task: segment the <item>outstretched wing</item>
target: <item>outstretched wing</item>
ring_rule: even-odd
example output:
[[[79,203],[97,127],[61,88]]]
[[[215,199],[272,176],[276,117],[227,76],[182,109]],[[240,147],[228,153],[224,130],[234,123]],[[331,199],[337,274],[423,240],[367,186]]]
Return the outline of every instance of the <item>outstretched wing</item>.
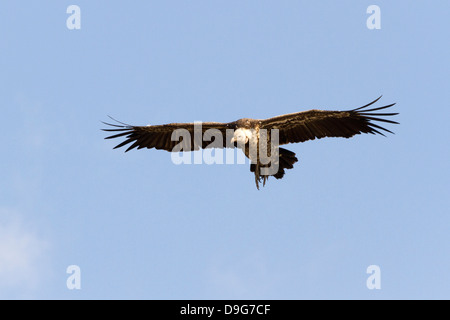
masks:
[[[392,107],[396,103],[376,108],[368,109],[367,108],[378,101],[381,97],[364,106],[356,109],[345,111],[334,111],[312,110],[279,116],[261,121],[260,129],[279,129],[279,144],[295,143],[327,137],[340,137],[349,138],[357,134],[365,133],[378,134],[384,135],[382,131],[393,133],[374,122],[380,122],[398,124],[398,122],[381,118],[382,117],[397,115],[399,113],[378,113],[374,112]]]
[[[127,152],[135,148],[139,149],[146,148],[150,149],[153,148],[172,152],[189,151],[197,150],[201,148],[216,148],[235,147],[226,142],[227,129],[235,129],[235,123],[217,123],[213,122],[199,123],[174,123],[162,125],[146,126],[133,126],[122,123],[118,124],[112,124],[103,122],[105,124],[115,128],[101,130],[111,132],[117,133],[104,139],[125,138],[125,140],[116,146],[114,149],[122,147],[128,144],[133,143],[124,151]]]

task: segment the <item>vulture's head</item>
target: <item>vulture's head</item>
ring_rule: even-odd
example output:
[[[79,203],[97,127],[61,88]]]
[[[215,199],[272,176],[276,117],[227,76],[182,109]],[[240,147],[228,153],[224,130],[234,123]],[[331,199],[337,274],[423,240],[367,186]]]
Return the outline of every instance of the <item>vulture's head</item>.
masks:
[[[251,130],[240,128],[239,128],[235,130],[233,138],[231,139],[231,143],[237,143],[239,147],[240,146],[243,146],[247,144],[251,138],[252,137],[252,133]]]

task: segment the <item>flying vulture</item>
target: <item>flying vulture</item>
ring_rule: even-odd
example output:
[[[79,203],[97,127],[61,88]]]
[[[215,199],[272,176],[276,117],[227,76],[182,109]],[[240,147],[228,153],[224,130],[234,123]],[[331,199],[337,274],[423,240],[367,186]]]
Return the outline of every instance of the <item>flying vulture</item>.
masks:
[[[256,186],[259,190],[259,182],[265,184],[269,176],[273,176],[277,179],[283,178],[286,169],[292,169],[294,164],[298,161],[294,152],[278,147],[290,143],[295,143],[327,137],[339,137],[350,138],[357,134],[366,133],[384,135],[382,132],[394,133],[374,122],[397,124],[399,123],[382,117],[397,115],[399,113],[382,113],[374,112],[392,107],[395,103],[388,105],[369,109],[368,107],[377,102],[380,97],[367,105],[355,109],[344,111],[325,111],[316,109],[283,115],[263,120],[243,118],[229,123],[208,122],[196,123],[174,123],[162,125],[134,126],[122,123],[118,124],[103,123],[112,127],[102,130],[116,133],[104,139],[110,139],[124,137],[124,141],[117,145],[114,149],[133,143],[126,149],[126,153],[133,149],[152,148],[174,152],[180,152],[198,150],[202,148],[240,148],[251,161],[250,170],[255,176]]]

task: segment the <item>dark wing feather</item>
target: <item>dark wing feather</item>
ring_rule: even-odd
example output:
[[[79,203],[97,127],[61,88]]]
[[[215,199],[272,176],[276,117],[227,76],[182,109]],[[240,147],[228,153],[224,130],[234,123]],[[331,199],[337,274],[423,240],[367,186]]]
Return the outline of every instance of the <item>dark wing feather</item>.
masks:
[[[397,122],[379,117],[394,116],[399,113],[379,113],[373,112],[392,107],[395,103],[381,107],[370,109],[366,109],[379,100],[381,97],[362,107],[356,109],[345,111],[334,111],[312,110],[284,115],[264,120],[261,120],[261,129],[279,129],[279,144],[295,143],[327,137],[340,137],[349,138],[357,134],[366,133],[384,135],[382,131],[392,133],[391,131],[375,123],[375,121],[393,124],[399,124]]]
[[[116,146],[114,149],[122,147],[126,145],[131,144],[126,150],[127,152],[135,148],[139,149],[146,148],[150,149],[153,148],[160,150],[173,151],[174,147],[181,143],[183,146],[183,151],[191,151],[210,147],[218,148],[235,147],[226,143],[227,129],[235,130],[235,126],[234,122],[230,123],[217,123],[213,122],[201,123],[201,132],[199,123],[173,123],[164,125],[144,126],[133,126],[116,121],[121,124],[103,123],[113,128],[101,130],[115,133],[104,139],[124,138],[125,140]],[[188,131],[190,141],[183,141],[182,132],[177,139],[172,139],[178,136],[172,137],[172,134],[181,128]],[[218,134],[220,132],[222,139],[216,140],[211,136],[214,136],[214,131],[207,131],[214,128]],[[202,134],[194,134],[197,132]]]

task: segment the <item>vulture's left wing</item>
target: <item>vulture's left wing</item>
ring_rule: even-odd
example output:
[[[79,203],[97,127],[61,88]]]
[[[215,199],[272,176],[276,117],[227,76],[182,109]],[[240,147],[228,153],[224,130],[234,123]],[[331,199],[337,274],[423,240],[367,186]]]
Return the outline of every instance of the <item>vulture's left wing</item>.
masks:
[[[395,103],[381,107],[370,109],[366,109],[379,100],[380,98],[362,107],[347,111],[334,111],[312,110],[284,115],[260,121],[260,128],[269,130],[274,129],[279,129],[279,144],[295,143],[327,137],[340,137],[349,138],[357,134],[366,133],[385,135],[380,130],[391,133],[391,131],[375,123],[375,121],[394,124],[398,124],[398,122],[381,118],[381,117],[397,115],[399,113],[380,113],[374,112],[392,107]]]

